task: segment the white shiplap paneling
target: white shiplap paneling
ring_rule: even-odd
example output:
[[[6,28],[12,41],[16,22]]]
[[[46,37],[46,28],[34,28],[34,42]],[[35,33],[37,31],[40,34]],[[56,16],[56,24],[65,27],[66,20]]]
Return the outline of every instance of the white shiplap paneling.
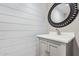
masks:
[[[23,56],[32,55],[36,55],[36,42],[37,40],[36,35],[38,34],[47,33],[47,22],[46,15],[47,17],[46,12],[47,14],[46,10],[46,6],[48,5],[44,4],[31,4],[33,3],[29,4],[28,3],[24,4],[17,4],[19,3],[15,4],[9,4],[5,3],[7,4],[0,4],[0,55],[13,55],[17,56],[15,55],[19,56],[22,55],[20,56],[25,55]]]

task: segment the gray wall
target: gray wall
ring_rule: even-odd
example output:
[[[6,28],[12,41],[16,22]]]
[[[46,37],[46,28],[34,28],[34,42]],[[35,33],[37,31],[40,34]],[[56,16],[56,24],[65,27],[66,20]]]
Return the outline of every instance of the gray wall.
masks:
[[[46,15],[47,8],[46,10],[47,5],[45,4],[27,4],[29,3],[24,4],[20,4],[16,3],[18,4],[0,4],[0,55],[16,55],[14,56],[19,55],[19,56],[22,55],[36,55],[36,47],[37,43],[35,42],[37,42],[36,35],[39,34],[46,33],[48,32],[47,23],[48,23],[47,20],[47,13]]]
[[[79,56],[79,13],[78,15],[74,21],[72,23],[65,27],[59,29],[62,33],[62,31],[65,32],[75,32],[75,39],[73,43],[74,44],[73,51],[74,49],[73,53],[74,51],[74,55]],[[50,23],[49,25],[49,31],[56,31],[54,27],[50,26]],[[48,4],[48,11],[52,5],[53,4]],[[78,4],[78,6],[79,6],[79,5]],[[57,16],[56,15],[56,17],[57,17]]]

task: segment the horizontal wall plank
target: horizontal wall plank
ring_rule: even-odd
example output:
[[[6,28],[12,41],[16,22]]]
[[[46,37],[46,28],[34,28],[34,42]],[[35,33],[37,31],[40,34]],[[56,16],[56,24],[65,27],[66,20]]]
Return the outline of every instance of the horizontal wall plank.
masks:
[[[9,56],[7,55],[11,56],[10,55],[20,56],[24,55],[22,56],[32,55],[36,55],[36,51],[37,39],[36,35],[46,33],[48,32],[47,15],[47,11],[46,13],[47,8],[45,7],[48,5],[44,4],[31,4],[33,3],[29,4],[26,3],[22,4],[17,4],[19,3],[11,4],[3,3],[1,4],[0,5],[0,55],[5,56]]]

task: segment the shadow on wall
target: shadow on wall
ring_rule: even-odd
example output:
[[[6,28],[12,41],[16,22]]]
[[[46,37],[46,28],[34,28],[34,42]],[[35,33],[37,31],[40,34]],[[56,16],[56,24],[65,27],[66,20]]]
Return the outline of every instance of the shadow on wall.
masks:
[[[73,42],[73,55],[75,56],[79,56],[79,49],[76,39],[74,39]]]

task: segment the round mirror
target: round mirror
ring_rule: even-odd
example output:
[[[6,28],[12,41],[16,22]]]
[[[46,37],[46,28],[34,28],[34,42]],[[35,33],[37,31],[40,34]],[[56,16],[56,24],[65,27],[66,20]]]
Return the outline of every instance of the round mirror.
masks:
[[[51,25],[55,27],[59,27],[57,28],[62,27],[63,27],[69,24],[74,20],[78,13],[77,6],[77,4],[75,3],[68,3],[70,4],[66,3],[61,3],[63,4],[59,3],[55,3],[51,8],[49,11],[48,16],[48,20]]]
[[[52,12],[51,14],[51,18],[53,22],[58,23],[64,21],[68,16],[70,12],[70,8],[69,4],[61,4],[57,6],[56,6]],[[57,16],[57,17],[56,18],[56,16]]]

